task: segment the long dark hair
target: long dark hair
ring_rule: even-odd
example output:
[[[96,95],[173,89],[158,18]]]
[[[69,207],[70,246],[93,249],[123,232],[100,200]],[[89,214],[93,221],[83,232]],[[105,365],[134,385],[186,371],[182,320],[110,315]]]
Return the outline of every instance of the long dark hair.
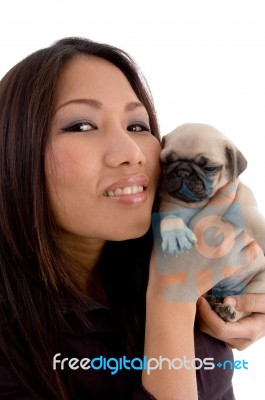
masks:
[[[82,318],[83,306],[87,300],[81,292],[70,271],[71,260],[61,247],[59,241],[59,231],[56,225],[49,205],[45,183],[44,156],[49,133],[55,90],[59,74],[69,60],[81,54],[101,57],[116,65],[126,76],[137,96],[146,108],[149,115],[152,134],[159,138],[159,131],[152,99],[148,85],[134,62],[128,54],[115,47],[81,38],[65,38],[46,48],[33,53],[12,68],[0,82],[0,350],[27,389],[38,398],[58,398],[65,400],[72,398],[64,378],[59,371],[52,370],[52,358],[60,344],[60,335],[68,329],[62,310],[62,304],[70,303],[73,310]]]

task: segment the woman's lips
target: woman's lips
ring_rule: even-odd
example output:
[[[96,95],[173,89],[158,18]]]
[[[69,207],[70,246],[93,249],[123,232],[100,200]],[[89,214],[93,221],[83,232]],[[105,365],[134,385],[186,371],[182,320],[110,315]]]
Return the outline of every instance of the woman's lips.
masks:
[[[114,190],[111,190],[107,192],[107,196],[111,197],[114,196],[124,195],[135,194],[140,193],[144,191],[144,187],[142,186],[129,186],[122,188],[118,188]]]
[[[119,180],[110,185],[105,192],[105,195],[111,199],[126,204],[138,204],[142,203],[146,201],[147,195],[146,190],[149,185],[149,180],[148,176],[144,175],[135,175],[133,176],[126,177]]]

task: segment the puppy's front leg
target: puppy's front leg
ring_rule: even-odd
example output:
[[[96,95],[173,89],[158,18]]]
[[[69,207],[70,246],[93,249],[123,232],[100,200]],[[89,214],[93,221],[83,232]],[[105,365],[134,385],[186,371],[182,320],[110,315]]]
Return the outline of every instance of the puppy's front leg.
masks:
[[[182,218],[170,215],[161,220],[160,229],[162,240],[162,247],[163,253],[176,255],[188,250],[192,248],[194,244],[196,244],[197,240],[195,236],[191,230],[186,226]]]

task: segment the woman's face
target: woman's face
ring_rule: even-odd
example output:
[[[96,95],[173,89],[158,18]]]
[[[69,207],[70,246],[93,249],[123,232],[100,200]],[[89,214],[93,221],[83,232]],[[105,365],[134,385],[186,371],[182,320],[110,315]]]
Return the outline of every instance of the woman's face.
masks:
[[[59,79],[56,94],[54,112],[45,162],[47,185],[52,208],[59,226],[68,233],[88,238],[108,240],[123,240],[140,236],[146,232],[150,224],[150,216],[160,171],[159,166],[160,145],[157,139],[150,133],[148,113],[140,102],[123,73],[114,65],[103,59],[92,56],[81,56],[70,61],[65,67]]]

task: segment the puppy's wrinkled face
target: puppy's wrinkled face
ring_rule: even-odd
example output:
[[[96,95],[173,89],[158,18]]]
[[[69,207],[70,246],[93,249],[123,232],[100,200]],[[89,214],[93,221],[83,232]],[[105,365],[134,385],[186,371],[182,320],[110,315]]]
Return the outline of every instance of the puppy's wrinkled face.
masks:
[[[246,160],[234,145],[221,133],[214,128],[210,126],[202,124],[186,124],[179,127],[169,134],[163,137],[162,142],[163,149],[161,153],[162,177],[161,190],[167,192],[171,197],[186,202],[197,202],[202,201],[211,197],[215,194],[217,190],[230,180],[236,178],[246,167]]]
[[[193,159],[179,157],[178,153],[172,152],[162,160],[164,178],[162,185],[163,190],[167,191],[171,196],[187,202],[201,201],[212,196],[213,194],[213,190],[218,182],[223,169],[223,165],[222,162],[214,162],[209,158],[201,155],[199,155]]]

